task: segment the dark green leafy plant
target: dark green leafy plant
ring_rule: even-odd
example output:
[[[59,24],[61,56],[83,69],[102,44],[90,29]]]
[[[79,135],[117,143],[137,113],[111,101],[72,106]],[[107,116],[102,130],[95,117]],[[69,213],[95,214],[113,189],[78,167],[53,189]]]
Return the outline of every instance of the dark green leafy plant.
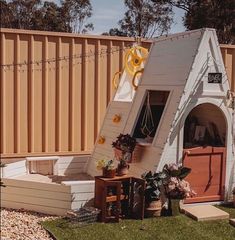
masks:
[[[132,153],[134,151],[136,144],[136,139],[132,137],[128,134],[121,134],[118,136],[116,141],[112,143],[112,147],[115,148],[119,149],[120,150],[125,153],[125,152]]]
[[[166,180],[167,176],[165,173],[161,172],[157,173],[153,173],[150,171],[148,172],[143,174],[142,177],[146,181],[145,198],[146,203],[150,203],[150,202],[159,200],[161,196],[161,187],[162,187],[165,180]]]
[[[163,172],[169,177],[176,177],[180,179],[181,180],[182,180],[186,177],[188,176],[188,175],[191,171],[191,169],[186,167],[180,166],[176,165],[178,164],[173,164],[167,165],[166,163],[163,168]]]
[[[142,178],[146,180],[146,185],[145,198],[147,203],[151,203],[150,202],[155,200],[159,200],[161,195],[163,195],[170,199],[184,199],[184,198],[192,196],[196,194],[191,188],[189,183],[183,179],[187,177],[191,170],[190,168],[185,167],[175,164],[170,164],[168,165],[166,164],[161,172],[153,173],[150,171],[142,175]]]

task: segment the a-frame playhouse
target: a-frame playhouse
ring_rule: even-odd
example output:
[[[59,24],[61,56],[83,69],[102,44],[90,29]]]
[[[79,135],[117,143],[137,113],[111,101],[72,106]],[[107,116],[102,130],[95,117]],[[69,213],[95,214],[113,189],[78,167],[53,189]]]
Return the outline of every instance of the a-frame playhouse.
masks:
[[[146,61],[140,68],[144,67],[143,73],[133,77],[127,70],[123,71],[115,96],[109,105],[91,158],[87,167],[87,173],[93,176],[100,174],[96,169],[96,161],[103,158],[110,159],[114,157],[112,143],[120,133],[129,133],[137,139],[140,150],[137,162],[130,163],[130,173],[139,177],[143,172],[151,170],[161,170],[165,163],[181,163],[192,168],[189,180],[193,188],[198,194],[191,202],[221,201],[228,200],[234,181],[233,123],[233,103],[228,80],[225,70],[215,30],[211,29],[201,29],[158,38],[154,41]],[[146,138],[140,130],[144,123],[148,128],[150,137]],[[152,122],[143,123],[143,118],[146,114],[147,108],[151,116]]]

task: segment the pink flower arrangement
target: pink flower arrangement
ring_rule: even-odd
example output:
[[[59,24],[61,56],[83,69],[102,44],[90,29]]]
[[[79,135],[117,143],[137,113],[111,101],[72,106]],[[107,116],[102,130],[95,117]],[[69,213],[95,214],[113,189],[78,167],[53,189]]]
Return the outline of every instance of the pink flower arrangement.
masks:
[[[192,197],[197,194],[191,189],[189,182],[188,182],[184,180],[180,180],[179,178],[175,177],[170,177],[168,184],[166,186],[167,195],[172,198],[178,198],[183,199],[187,197]]]
[[[189,182],[185,181],[184,179],[191,171],[191,169],[183,167],[180,165],[174,164],[164,165],[163,171],[168,177],[167,176],[164,186],[165,186],[166,194],[168,198],[177,199],[185,199],[185,198],[193,196],[197,194],[191,189]]]

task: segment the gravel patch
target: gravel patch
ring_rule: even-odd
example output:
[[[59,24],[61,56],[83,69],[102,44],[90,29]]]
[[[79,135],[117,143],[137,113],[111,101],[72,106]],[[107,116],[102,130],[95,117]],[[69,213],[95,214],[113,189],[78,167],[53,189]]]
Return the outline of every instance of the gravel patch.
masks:
[[[1,231],[0,235],[1,240],[52,240],[52,239],[48,233],[40,224],[41,220],[42,221],[50,220],[58,218],[58,217],[24,210],[24,209],[17,210],[11,209],[1,208]]]

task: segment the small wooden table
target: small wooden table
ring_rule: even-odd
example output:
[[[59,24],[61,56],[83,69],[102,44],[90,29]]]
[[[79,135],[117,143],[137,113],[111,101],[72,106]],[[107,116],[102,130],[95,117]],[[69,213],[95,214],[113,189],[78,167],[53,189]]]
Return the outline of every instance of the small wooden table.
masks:
[[[100,209],[101,211],[99,218],[100,221],[105,222],[119,222],[119,218],[129,218],[144,219],[144,202],[145,180],[131,176],[125,175],[123,176],[117,176],[113,178],[105,178],[101,176],[95,176],[95,207]]]

